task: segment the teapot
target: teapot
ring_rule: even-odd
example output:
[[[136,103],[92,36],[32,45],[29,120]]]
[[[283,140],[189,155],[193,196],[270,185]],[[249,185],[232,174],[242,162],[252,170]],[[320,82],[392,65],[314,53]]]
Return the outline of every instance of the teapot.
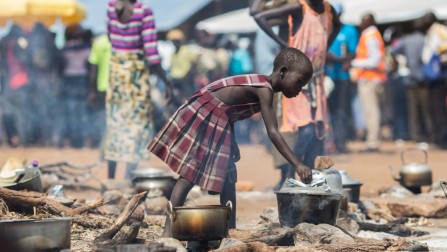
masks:
[[[398,175],[395,174],[393,167],[389,166],[394,179],[399,182],[403,186],[409,188],[419,187],[425,185],[432,185],[432,172],[430,168],[427,163],[428,159],[428,155],[426,150],[415,148],[404,150],[401,153],[401,158],[403,165]],[[424,153],[425,158],[423,163],[411,162],[406,162],[405,155],[408,151],[420,151]]]

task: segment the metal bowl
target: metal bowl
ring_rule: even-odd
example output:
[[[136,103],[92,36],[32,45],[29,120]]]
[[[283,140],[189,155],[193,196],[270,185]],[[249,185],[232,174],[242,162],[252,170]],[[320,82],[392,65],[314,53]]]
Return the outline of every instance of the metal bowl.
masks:
[[[8,235],[11,242],[15,242],[20,246],[25,249],[44,251],[59,251],[63,249],[69,249],[71,244],[71,222],[72,218],[51,218],[45,219],[36,220],[38,219],[14,220],[4,220],[0,221],[0,232]]]

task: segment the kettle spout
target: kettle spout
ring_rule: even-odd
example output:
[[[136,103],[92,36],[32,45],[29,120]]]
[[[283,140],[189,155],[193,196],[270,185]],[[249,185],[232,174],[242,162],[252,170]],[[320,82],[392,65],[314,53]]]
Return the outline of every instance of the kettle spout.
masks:
[[[399,182],[400,182],[401,178],[395,171],[395,169],[390,165],[389,167],[391,174],[394,179],[395,180]]]

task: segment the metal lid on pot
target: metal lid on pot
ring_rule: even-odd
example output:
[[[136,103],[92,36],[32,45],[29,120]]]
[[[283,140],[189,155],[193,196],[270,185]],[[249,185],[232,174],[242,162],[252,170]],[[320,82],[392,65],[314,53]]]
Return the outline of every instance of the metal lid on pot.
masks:
[[[342,195],[340,194],[342,193],[337,190],[333,190],[326,186],[310,187],[300,187],[296,186],[298,187],[283,187],[280,191],[274,192],[278,194],[284,193],[291,194],[299,194],[318,195]]]
[[[341,176],[342,180],[343,187],[344,186],[351,186],[362,185],[362,182],[353,178],[348,175],[346,171],[340,170],[339,172]]]

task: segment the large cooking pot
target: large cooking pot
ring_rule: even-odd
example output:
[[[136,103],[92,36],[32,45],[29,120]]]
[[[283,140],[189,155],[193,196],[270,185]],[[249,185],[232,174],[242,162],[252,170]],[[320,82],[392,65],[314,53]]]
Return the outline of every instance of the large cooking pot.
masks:
[[[69,249],[71,244],[71,222],[72,218],[51,218],[47,219],[40,219],[4,220],[0,221],[0,232],[9,236],[10,242],[16,242],[17,244],[25,249],[29,249],[33,251],[59,251],[62,249]]]
[[[287,188],[280,191],[276,192],[278,207],[279,220],[282,227],[294,227],[300,223],[305,222],[316,224],[326,223],[335,226],[343,196],[340,192],[326,192],[322,187],[312,188],[307,187],[303,188],[296,188]]]
[[[209,205],[189,207],[190,206],[173,207],[170,201],[168,204],[168,214],[172,224],[172,237],[179,240],[186,241],[200,241],[219,240],[228,236],[228,224],[229,216],[232,210],[232,206],[231,201],[228,201],[226,206],[216,205]]]
[[[427,163],[428,159],[428,155],[426,150],[415,148],[411,148],[401,152],[401,158],[403,165],[398,175],[395,174],[393,167],[390,166],[391,171],[395,180],[399,182],[403,186],[409,188],[414,188],[420,187],[426,185],[432,185],[432,172]],[[406,162],[405,155],[408,151],[419,151],[424,153],[425,159],[423,163],[411,162]]]
[[[147,197],[152,197],[163,196],[170,199],[171,194],[177,180],[171,175],[162,169],[156,168],[148,168],[146,169],[140,169],[133,172],[133,177],[132,182],[136,189],[138,193],[145,191],[149,191]]]
[[[360,188],[363,184],[361,182],[349,176],[346,171],[339,171],[340,175],[341,175],[343,188],[344,194],[347,198],[349,202],[357,203],[359,202],[360,194]]]
[[[342,179],[341,175],[338,170],[330,168],[329,169],[321,170],[314,170],[312,171],[312,175],[313,179],[318,179],[322,177],[324,177],[326,180],[327,185],[331,188],[332,192],[338,192],[342,194],[344,194]],[[340,206],[341,209],[346,211],[348,206],[348,198],[347,194],[343,196]]]

